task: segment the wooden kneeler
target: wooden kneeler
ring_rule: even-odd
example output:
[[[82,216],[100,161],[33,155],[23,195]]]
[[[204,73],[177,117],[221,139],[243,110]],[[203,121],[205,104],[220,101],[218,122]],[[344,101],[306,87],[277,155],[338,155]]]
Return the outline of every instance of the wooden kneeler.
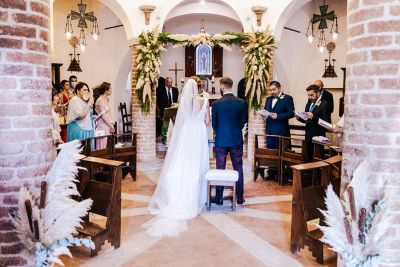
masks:
[[[123,162],[98,158],[92,157],[88,157],[81,159],[81,165],[89,171],[80,172],[79,178],[80,182],[79,186],[82,199],[92,198],[93,202],[92,206],[89,212],[106,217],[106,225],[103,227],[89,220],[89,216],[86,216],[81,228],[76,229],[81,235],[91,238],[95,245],[95,249],[91,249],[91,257],[96,256],[101,247],[107,239],[116,250],[120,246],[121,232],[121,179],[122,174],[121,170]],[[112,169],[112,182],[109,183],[94,181],[91,173],[92,165],[99,167],[108,167]]]

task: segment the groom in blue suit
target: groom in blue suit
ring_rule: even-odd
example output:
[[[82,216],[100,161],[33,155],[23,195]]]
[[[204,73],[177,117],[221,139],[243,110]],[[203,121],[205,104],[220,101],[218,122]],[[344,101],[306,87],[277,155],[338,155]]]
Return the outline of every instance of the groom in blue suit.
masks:
[[[215,142],[216,158],[216,165],[217,169],[225,169],[227,155],[229,152],[234,170],[238,171],[239,175],[239,179],[236,183],[236,192],[237,202],[240,206],[244,202],[243,193],[243,144],[242,129],[247,121],[247,108],[244,100],[240,99],[233,94],[232,89],[233,82],[231,78],[227,77],[223,77],[220,81],[220,87],[222,98],[212,103],[212,126],[216,134]],[[223,186],[217,186],[216,191],[216,197],[215,201],[217,205],[223,205]]]
[[[266,122],[266,131],[267,135],[271,135],[290,136],[289,123],[289,119],[294,118],[294,107],[293,98],[289,95],[283,94],[280,83],[276,81],[272,81],[269,85],[269,89],[272,95],[268,97],[265,104],[265,108],[269,113],[269,117],[262,117]],[[275,149],[279,147],[279,138],[269,137],[267,139],[267,148]],[[273,179],[277,174],[277,170],[269,168],[268,171],[268,175],[269,179]]]

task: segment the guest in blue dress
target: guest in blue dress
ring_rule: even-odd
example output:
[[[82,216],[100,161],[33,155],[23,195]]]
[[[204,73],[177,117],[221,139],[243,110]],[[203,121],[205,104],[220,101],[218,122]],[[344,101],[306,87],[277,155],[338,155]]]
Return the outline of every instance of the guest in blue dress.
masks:
[[[94,122],[92,117],[93,111],[93,106],[94,102],[90,95],[90,91],[88,85],[83,82],[79,82],[75,87],[75,96],[70,100],[69,105],[67,116],[67,141],[77,140],[83,140],[92,137],[94,134]]]

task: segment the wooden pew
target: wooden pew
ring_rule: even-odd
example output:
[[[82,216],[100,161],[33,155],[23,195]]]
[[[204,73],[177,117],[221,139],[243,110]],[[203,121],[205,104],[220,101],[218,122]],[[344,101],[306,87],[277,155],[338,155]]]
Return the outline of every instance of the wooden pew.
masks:
[[[256,181],[258,174],[258,169],[264,167],[275,167],[278,171],[278,179],[280,176],[280,166],[281,164],[280,159],[281,147],[280,149],[281,141],[281,136],[273,135],[255,135],[254,163],[253,167],[254,173],[254,177],[252,178]],[[278,148],[274,149],[268,148],[266,146],[266,138],[276,138],[279,140],[279,144]]]
[[[308,246],[314,257],[316,257],[318,263],[323,264],[323,244],[319,239],[324,235],[318,228],[314,229],[310,229],[307,223],[313,220],[318,220],[319,225],[324,225],[324,218],[318,209],[326,209],[324,201],[325,197],[325,191],[328,185],[332,184],[335,192],[339,195],[340,185],[340,170],[336,169],[341,165],[341,155],[336,157],[317,162],[290,166],[293,170],[293,185],[292,208],[291,231],[291,252],[294,254],[305,246]],[[310,172],[315,173],[316,169],[320,171],[320,179],[316,179],[314,175],[310,175]]]
[[[131,174],[133,181],[136,181],[137,169],[137,133],[129,133],[125,134],[118,134],[114,135],[114,149],[113,160],[123,161],[125,163],[122,169],[122,176],[125,177],[128,173],[132,173]],[[117,144],[120,143],[124,146],[120,147],[115,147],[115,144]]]
[[[104,243],[107,239],[115,249],[120,247],[121,229],[121,169],[124,162],[92,157],[88,157],[81,159],[80,165],[88,170],[86,171],[82,171],[78,177],[79,179],[79,188],[82,199],[92,198],[93,204],[89,212],[95,214],[101,215],[106,217],[106,221],[105,228],[89,220],[89,215],[85,217],[81,228],[77,229],[78,233],[86,237],[90,237],[95,244],[95,249],[91,249],[91,257],[96,256]],[[99,182],[93,180],[93,175],[91,170],[95,167],[108,167],[112,169],[112,176],[111,183]]]
[[[280,171],[279,184],[283,184],[284,177],[285,173],[290,170],[289,167],[293,165],[305,163],[307,154],[305,140],[303,139],[287,137],[281,137],[281,162]]]

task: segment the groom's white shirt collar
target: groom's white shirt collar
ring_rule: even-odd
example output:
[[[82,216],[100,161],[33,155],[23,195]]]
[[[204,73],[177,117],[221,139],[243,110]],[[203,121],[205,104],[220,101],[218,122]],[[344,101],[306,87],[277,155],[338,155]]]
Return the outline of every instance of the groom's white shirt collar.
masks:
[[[225,95],[232,94],[234,93],[232,92],[224,92],[223,94]]]

